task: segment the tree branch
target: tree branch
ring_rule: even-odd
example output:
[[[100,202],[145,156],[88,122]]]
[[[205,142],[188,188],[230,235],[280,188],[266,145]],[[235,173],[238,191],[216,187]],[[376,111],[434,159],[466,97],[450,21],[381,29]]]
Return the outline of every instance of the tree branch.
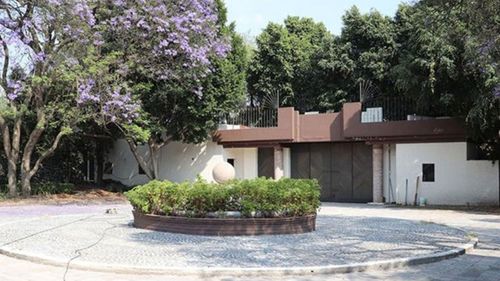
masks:
[[[1,82],[6,89],[7,83],[7,78],[9,63],[9,51],[7,43],[4,41],[2,36],[0,34],[0,40],[2,43],[4,55],[4,60],[3,64],[2,77],[1,76],[2,81]]]
[[[31,170],[30,163],[32,154],[35,148],[35,146],[38,142],[45,129],[45,124],[46,120],[44,114],[41,110],[38,110],[37,117],[37,122],[36,126],[32,131],[29,136],[28,140],[24,147],[23,156],[23,166],[24,170],[28,171]]]
[[[137,149],[137,146],[134,141],[126,137],[126,140],[128,143],[133,155],[140,166],[144,171],[149,179],[154,179],[154,177],[151,171],[151,169],[145,160],[139,153]]]
[[[51,147],[47,150],[38,158],[33,167],[29,172],[30,177],[31,177],[36,174],[36,173],[40,167],[42,162],[53,154],[57,148],[61,139],[65,134],[63,130],[61,130],[57,135]]]
[[[7,158],[10,158],[11,152],[11,145],[10,134],[9,129],[4,118],[0,114],[0,127],[2,134],[2,139],[4,150],[6,154]]]

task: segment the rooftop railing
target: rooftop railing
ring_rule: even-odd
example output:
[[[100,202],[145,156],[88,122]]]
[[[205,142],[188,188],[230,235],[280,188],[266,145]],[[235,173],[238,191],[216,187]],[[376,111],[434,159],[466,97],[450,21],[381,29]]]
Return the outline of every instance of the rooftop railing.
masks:
[[[377,97],[363,101],[362,106],[362,111],[366,112],[371,114],[372,109],[382,109],[378,111],[373,111],[375,114],[375,120],[371,121],[364,121],[367,122],[374,122],[393,121],[410,120],[409,116],[413,116],[417,113],[416,106],[415,102],[411,99],[404,97]],[[367,115],[368,119],[374,119],[368,116]]]
[[[235,125],[239,125],[249,127],[277,127],[278,119],[278,111],[279,110],[275,109],[256,107],[246,107],[236,112],[228,113],[222,115],[220,119],[220,124]]]

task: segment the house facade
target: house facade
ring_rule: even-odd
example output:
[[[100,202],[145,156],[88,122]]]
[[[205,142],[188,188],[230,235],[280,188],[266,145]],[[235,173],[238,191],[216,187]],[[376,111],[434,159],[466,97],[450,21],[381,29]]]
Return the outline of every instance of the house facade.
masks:
[[[401,116],[384,106],[368,107],[361,103],[345,103],[342,110],[336,113],[312,113],[300,114],[292,108],[280,108],[274,112],[247,112],[245,118],[234,118],[222,125],[210,141],[199,145],[172,143],[164,147],[157,156],[159,178],[178,182],[195,179],[198,175],[212,182],[212,169],[218,162],[227,161],[234,166],[237,178],[248,179],[264,176],[277,179],[282,177],[303,178],[316,178],[321,186],[321,200],[327,202],[389,202],[401,204],[412,204],[416,201],[434,205],[499,205],[499,164],[490,160],[477,160],[467,139],[463,122],[452,118],[429,118],[412,115]],[[140,170],[126,142],[119,139],[106,158],[113,168],[104,176],[130,186],[144,183],[149,180]],[[146,158],[150,157],[146,148],[141,146],[140,150]]]

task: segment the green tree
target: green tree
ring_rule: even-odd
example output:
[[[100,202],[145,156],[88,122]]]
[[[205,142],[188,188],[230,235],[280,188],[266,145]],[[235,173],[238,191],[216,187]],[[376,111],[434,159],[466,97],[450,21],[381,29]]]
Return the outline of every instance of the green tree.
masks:
[[[498,47],[499,38],[497,26],[496,33],[488,33],[485,37],[480,30],[478,22],[470,14],[472,4],[466,1],[421,1],[414,5],[401,5],[396,16],[399,49],[398,56],[398,63],[392,70],[392,76],[395,81],[396,89],[405,95],[416,99],[420,114],[435,115],[448,115],[465,118],[469,129],[469,136],[482,147],[489,157],[498,159],[498,132],[500,124],[499,102],[494,98],[494,91],[499,86],[498,67]]]
[[[327,45],[333,41],[333,37],[322,23],[316,23],[310,18],[289,17],[283,21],[285,25],[270,23],[257,38],[257,49],[250,65],[249,84],[250,97],[253,103],[260,103],[266,96],[279,94],[281,105],[294,106],[301,111],[316,109],[317,105],[314,100],[321,84],[320,78],[315,73],[320,58],[317,54],[323,52]]]
[[[343,17],[343,26],[340,41],[344,45],[349,57],[354,63],[354,69],[351,78],[345,84],[345,90],[349,90],[353,98],[358,96],[358,89],[357,85],[362,81],[369,81],[379,88],[380,93],[391,94],[393,86],[388,74],[395,61],[397,53],[396,34],[395,27],[391,18],[381,15],[378,11],[373,10],[366,14],[361,14],[357,7],[353,6]]]
[[[222,0],[217,0],[216,4],[218,36],[227,40],[230,48],[224,57],[213,55],[208,58],[210,62],[209,72],[198,72],[197,77],[187,77],[181,81],[177,80],[162,81],[153,77],[146,78],[142,75],[129,78],[129,83],[134,84],[133,89],[134,95],[140,99],[142,106],[141,116],[131,124],[118,124],[134,155],[139,164],[149,178],[153,179],[158,177],[158,162],[159,150],[164,146],[173,141],[181,141],[187,143],[199,143],[208,139],[216,128],[221,114],[235,109],[243,104],[246,94],[246,71],[248,64],[248,49],[241,36],[236,33],[234,24],[227,24],[226,9]],[[137,146],[141,144],[147,145],[151,156],[146,158],[138,152]]]
[[[0,76],[0,85],[4,91],[0,96],[0,132],[2,139],[3,151],[7,160],[7,175],[9,196],[17,196],[17,182],[20,173],[23,196],[29,196],[31,191],[31,180],[46,159],[54,153],[63,137],[71,133],[73,128],[84,118],[77,107],[76,98],[77,83],[81,69],[79,62],[88,47],[88,37],[73,36],[72,31],[79,30],[81,34],[86,34],[90,24],[87,17],[80,17],[75,13],[89,10],[85,4],[68,1],[64,3],[41,1],[1,1],[0,6],[0,61],[2,69]]]

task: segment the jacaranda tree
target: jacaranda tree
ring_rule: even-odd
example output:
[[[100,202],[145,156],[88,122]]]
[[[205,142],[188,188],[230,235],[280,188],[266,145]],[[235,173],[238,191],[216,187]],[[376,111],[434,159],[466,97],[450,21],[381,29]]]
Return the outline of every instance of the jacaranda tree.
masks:
[[[87,31],[96,23],[91,16],[91,10],[86,1],[0,1],[0,43],[2,47],[0,54],[1,68],[0,84],[4,92],[0,99],[0,127],[3,147],[8,164],[7,171],[9,194],[15,197],[17,193],[16,187],[20,169],[22,193],[29,196],[31,179],[41,166],[43,161],[54,153],[62,137],[70,133],[82,118],[77,107],[76,95],[81,67],[80,61],[87,48],[93,48],[92,41],[89,42]],[[50,129],[56,133],[47,141],[48,145],[40,145],[45,132]]]
[[[212,58],[224,58],[230,50],[230,46],[218,25],[217,3],[211,0],[145,1],[130,1],[118,0],[110,1],[49,0],[45,1],[0,1],[0,42],[2,46],[2,70],[1,83],[4,94],[2,101],[0,120],[3,147],[8,161],[8,183],[10,195],[15,196],[19,161],[23,195],[29,195],[31,179],[46,158],[53,154],[63,136],[71,133],[82,122],[95,121],[104,126],[119,128],[128,139],[132,149],[143,140],[159,146],[169,138],[182,138],[189,126],[174,132],[164,131],[166,119],[152,111],[148,111],[141,105],[162,95],[172,95],[174,100],[191,100],[194,105],[203,99],[203,82],[212,69]],[[41,146],[41,139],[54,135],[48,147]],[[138,156],[139,163],[145,170],[151,166]],[[57,132],[49,135],[46,131]]]
[[[159,149],[172,141],[198,143],[207,139],[216,127],[219,114],[235,107],[244,98],[245,88],[244,68],[240,59],[246,57],[245,52],[241,47],[243,43],[225,21],[225,9],[221,1],[205,0],[181,0],[159,1],[118,1],[97,3],[91,12],[96,22],[94,40],[101,44],[97,52],[89,55],[86,61],[87,77],[79,87],[79,105],[90,116],[97,114],[95,120],[115,134],[126,139],[134,156],[142,169],[149,178],[157,178]],[[138,145],[146,145],[148,152],[145,156],[139,152]]]

